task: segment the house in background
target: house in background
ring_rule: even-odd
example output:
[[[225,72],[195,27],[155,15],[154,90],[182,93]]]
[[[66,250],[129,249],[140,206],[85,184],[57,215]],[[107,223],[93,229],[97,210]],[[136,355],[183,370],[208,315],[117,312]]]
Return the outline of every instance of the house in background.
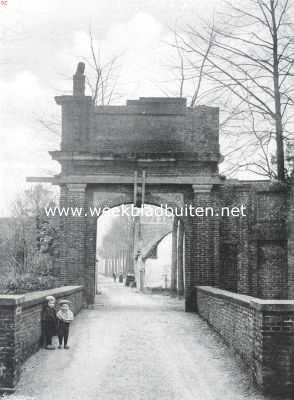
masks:
[[[163,236],[159,239],[155,240],[151,245],[142,252],[142,259],[144,267],[145,274],[144,275],[144,288],[151,289],[170,289],[171,285],[171,278],[172,256],[172,232],[169,232]]]

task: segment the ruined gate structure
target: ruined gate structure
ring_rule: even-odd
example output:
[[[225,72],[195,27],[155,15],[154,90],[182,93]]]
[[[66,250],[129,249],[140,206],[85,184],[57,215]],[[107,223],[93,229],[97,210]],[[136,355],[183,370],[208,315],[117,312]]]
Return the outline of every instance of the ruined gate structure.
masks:
[[[133,203],[134,175],[136,170],[138,182],[142,179],[143,170],[146,175],[145,203],[156,205],[166,205],[174,209],[183,207],[187,204],[208,205],[213,203],[213,185],[222,183],[218,173],[219,150],[218,135],[218,109],[203,107],[193,110],[186,108],[186,99],[174,98],[143,98],[126,102],[126,106],[94,106],[91,97],[84,95],[85,75],[78,70],[74,78],[73,96],[56,96],[56,103],[62,106],[62,139],[60,151],[51,152],[52,157],[61,164],[61,174],[53,179],[61,188],[60,205],[78,207],[112,207],[125,203]],[[85,284],[89,302],[93,302],[95,276],[96,218],[88,214],[81,217],[67,217],[62,220],[63,238],[60,261],[61,275],[64,283],[78,283]],[[185,273],[187,310],[190,306],[191,291],[196,282],[206,284],[214,284],[218,237],[216,220],[181,218],[185,233]],[[206,234],[200,235],[204,229]]]
[[[90,206],[110,207],[136,202],[134,188],[138,189],[138,202],[170,207],[175,211],[185,207],[229,207],[232,213],[221,217],[216,215],[180,216],[173,221],[173,253],[184,255],[184,268],[178,260],[182,257],[174,258],[172,265],[173,288],[180,288],[183,282],[176,282],[177,278],[183,280],[186,311],[196,311],[222,336],[225,341],[246,364],[253,378],[265,392],[293,393],[294,383],[294,194],[293,185],[270,181],[245,181],[229,180],[219,175],[218,165],[220,160],[219,142],[218,109],[204,106],[192,108],[186,106],[186,100],[182,98],[142,98],[128,101],[125,106],[94,106],[91,97],[85,95],[84,65],[80,63],[73,80],[73,95],[56,97],[56,103],[62,107],[62,137],[60,150],[51,152],[52,157],[62,165],[60,174],[46,180],[60,186],[60,207],[81,207],[86,211],[79,216],[61,217],[60,285],[82,285],[85,289],[88,303],[93,303],[95,292],[95,265],[97,217],[92,217],[87,211]],[[232,210],[243,205],[246,211],[244,217]],[[185,249],[180,247],[184,235]]]
[[[214,286],[238,293],[271,299],[287,298],[291,291],[291,273],[288,280],[286,222],[289,192],[279,183],[237,181],[227,180],[219,174],[218,165],[221,158],[219,147],[219,109],[203,106],[193,108],[187,107],[185,98],[141,98],[137,100],[128,100],[125,106],[94,106],[91,96],[85,96],[85,82],[84,67],[81,62],[73,79],[73,95],[57,96],[55,100],[62,110],[62,137],[60,150],[51,152],[52,158],[61,164],[61,172],[49,181],[60,186],[60,207],[82,207],[87,211],[89,206],[110,207],[133,202],[135,172],[139,185],[145,175],[145,203],[161,206],[166,205],[176,210],[189,205],[196,207],[245,206],[247,216],[182,216],[174,226],[180,236],[185,234],[184,265],[186,311],[195,308],[193,291],[196,285]],[[95,267],[97,216],[92,217],[88,211],[79,216],[62,217],[60,226],[62,234],[60,262],[60,284],[81,284],[86,287],[87,301],[93,303],[95,292]],[[177,249],[178,253],[183,253],[183,249]]]

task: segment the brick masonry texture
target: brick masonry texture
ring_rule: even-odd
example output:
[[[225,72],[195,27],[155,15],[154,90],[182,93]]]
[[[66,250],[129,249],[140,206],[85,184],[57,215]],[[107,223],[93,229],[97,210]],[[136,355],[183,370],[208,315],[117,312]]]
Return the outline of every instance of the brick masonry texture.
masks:
[[[218,135],[218,108],[201,106],[194,109],[186,107],[186,99],[178,98],[142,98],[138,100],[128,101],[126,106],[103,106],[95,107],[89,97],[62,96],[57,98],[58,103],[64,105],[62,150],[67,151],[78,151],[102,153],[136,153],[181,152],[196,153],[203,158],[206,153],[214,153],[216,158],[219,152]]]
[[[89,96],[85,96],[82,90],[71,96],[58,96],[55,101],[62,106],[62,134],[61,149],[50,153],[52,157],[60,163],[61,171],[52,181],[61,188],[60,205],[65,207],[106,206],[111,207],[133,202],[134,171],[141,177],[144,169],[147,177],[146,184],[145,203],[156,205],[166,204],[175,210],[186,205],[221,207],[246,206],[246,217],[180,217],[184,238],[184,246],[173,253],[184,254],[184,272],[183,276],[186,311],[198,311],[207,319],[249,366],[257,382],[264,388],[271,386],[271,380],[286,388],[292,385],[293,357],[290,346],[293,340],[292,305],[279,303],[279,299],[294,299],[294,205],[292,189],[276,182],[261,182],[231,181],[219,176],[219,109],[203,106],[192,109],[186,106],[186,100],[178,98],[142,98],[128,101],[125,106],[110,106],[96,107]],[[60,229],[63,235],[60,252],[60,284],[84,285],[87,303],[93,303],[95,292],[95,260],[97,229],[97,219],[88,215],[80,217],[60,217]],[[217,294],[198,290],[198,302],[193,288],[200,285],[219,287]],[[266,306],[259,300],[251,298],[255,302],[253,307],[246,295],[274,302]],[[220,297],[221,289],[229,289],[228,295]],[[274,346],[281,350],[278,355]],[[8,315],[7,324],[12,323]]]
[[[278,191],[269,184],[252,184],[219,185],[206,193],[194,193],[189,185],[176,186],[167,185],[159,187],[149,186],[146,193],[146,203],[158,205],[166,203],[174,208],[178,205],[173,201],[173,193],[182,191],[183,203],[199,206],[246,206],[246,217],[181,217],[185,234],[185,296],[187,300],[187,309],[193,310],[191,294],[192,288],[196,285],[210,285],[240,293],[266,299],[285,299],[291,296],[288,277],[286,217],[288,191]],[[85,284],[88,302],[93,302],[95,287],[95,247],[97,232],[97,219],[90,216],[84,217],[69,217],[61,218],[64,241],[61,244],[60,271],[60,284]],[[61,200],[61,205],[90,206],[112,207],[125,203],[132,202],[132,186],[124,185],[77,185],[71,184],[64,189]]]
[[[231,186],[225,185],[215,190],[216,204],[233,207],[242,204],[246,206],[246,217],[239,218],[233,217],[225,217],[220,220],[219,233],[220,237],[219,248],[218,274],[215,286],[236,292],[266,299],[275,298],[275,299],[292,298],[290,293],[291,287],[288,277],[288,268],[287,246],[288,232],[287,227],[289,204],[289,193],[288,188],[269,183],[252,183],[248,184],[240,182]]]
[[[186,205],[201,206],[246,206],[247,217],[213,217],[181,218],[185,232],[184,271],[186,310],[193,311],[193,301],[192,290],[195,285],[210,285],[262,298],[288,298],[293,280],[287,278],[292,274],[287,262],[287,213],[289,190],[271,182],[231,182],[220,178],[218,173],[219,149],[219,109],[203,106],[192,109],[186,106],[186,100],[181,98],[141,98],[137,100],[129,100],[125,106],[95,106],[89,96],[79,95],[56,97],[57,103],[62,106],[62,135],[61,150],[50,153],[61,165],[61,172],[55,182],[61,186],[61,206],[85,207],[90,206],[112,207],[133,202],[133,188],[134,170],[140,178],[144,169],[147,175],[145,202],[156,205],[166,204],[174,208]],[[95,290],[95,267],[96,219],[89,216],[61,218],[61,229],[64,233],[60,261],[60,284],[85,284],[88,302],[93,302]],[[159,179],[157,184],[149,182],[155,178]],[[120,176],[118,181],[114,181],[114,175]],[[122,183],[123,179],[128,180],[128,184]],[[103,184],[99,181],[103,175]]]
[[[52,294],[57,299],[62,298],[66,298],[72,302],[72,309],[76,315],[82,308],[84,301],[83,287],[79,286],[68,286],[49,290],[29,293],[24,295],[0,295],[0,391],[12,391],[19,379],[23,362],[31,355],[40,348],[41,340],[41,314],[43,306],[46,302],[45,297]]]
[[[263,300],[249,296],[241,295],[210,287],[197,287],[195,295],[199,314],[205,320],[217,331],[227,344],[248,366],[253,379],[264,392],[284,394],[293,393],[294,383],[294,352],[293,348],[294,340],[293,336],[294,330],[294,300]]]

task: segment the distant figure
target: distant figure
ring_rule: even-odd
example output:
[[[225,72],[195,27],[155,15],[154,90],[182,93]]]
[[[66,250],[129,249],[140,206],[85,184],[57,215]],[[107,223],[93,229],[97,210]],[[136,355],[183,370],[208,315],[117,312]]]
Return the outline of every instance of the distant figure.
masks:
[[[116,277],[117,279],[115,272],[113,272],[113,279],[115,283],[116,281]]]
[[[52,343],[52,338],[57,335],[57,319],[55,305],[55,298],[52,296],[48,296],[46,297],[47,303],[44,308],[42,314],[42,321],[43,339],[45,346],[46,350],[55,350],[55,346]]]
[[[123,276],[122,271],[119,275],[119,282],[122,283],[123,283]]]
[[[67,345],[68,341],[69,333],[69,328],[70,324],[73,320],[74,317],[72,312],[69,307],[70,301],[66,300],[61,300],[59,301],[60,309],[57,313],[58,323],[58,336],[59,344],[58,348],[60,349],[62,348],[62,344],[64,344],[64,349],[69,349],[69,346]]]

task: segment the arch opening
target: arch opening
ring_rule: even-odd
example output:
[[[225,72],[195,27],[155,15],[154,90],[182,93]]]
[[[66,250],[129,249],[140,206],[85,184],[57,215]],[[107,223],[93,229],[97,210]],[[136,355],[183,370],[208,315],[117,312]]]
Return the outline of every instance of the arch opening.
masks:
[[[170,213],[166,214],[156,205],[147,203],[142,208],[135,207],[128,202],[110,207],[97,218],[96,253],[95,282],[96,293],[99,293],[100,281],[106,278],[113,279],[116,283],[132,287],[144,292],[168,292],[182,296],[184,292],[185,275],[184,268],[185,264],[184,259],[185,255],[184,246],[184,234],[179,234],[179,226],[184,224],[179,219]]]

